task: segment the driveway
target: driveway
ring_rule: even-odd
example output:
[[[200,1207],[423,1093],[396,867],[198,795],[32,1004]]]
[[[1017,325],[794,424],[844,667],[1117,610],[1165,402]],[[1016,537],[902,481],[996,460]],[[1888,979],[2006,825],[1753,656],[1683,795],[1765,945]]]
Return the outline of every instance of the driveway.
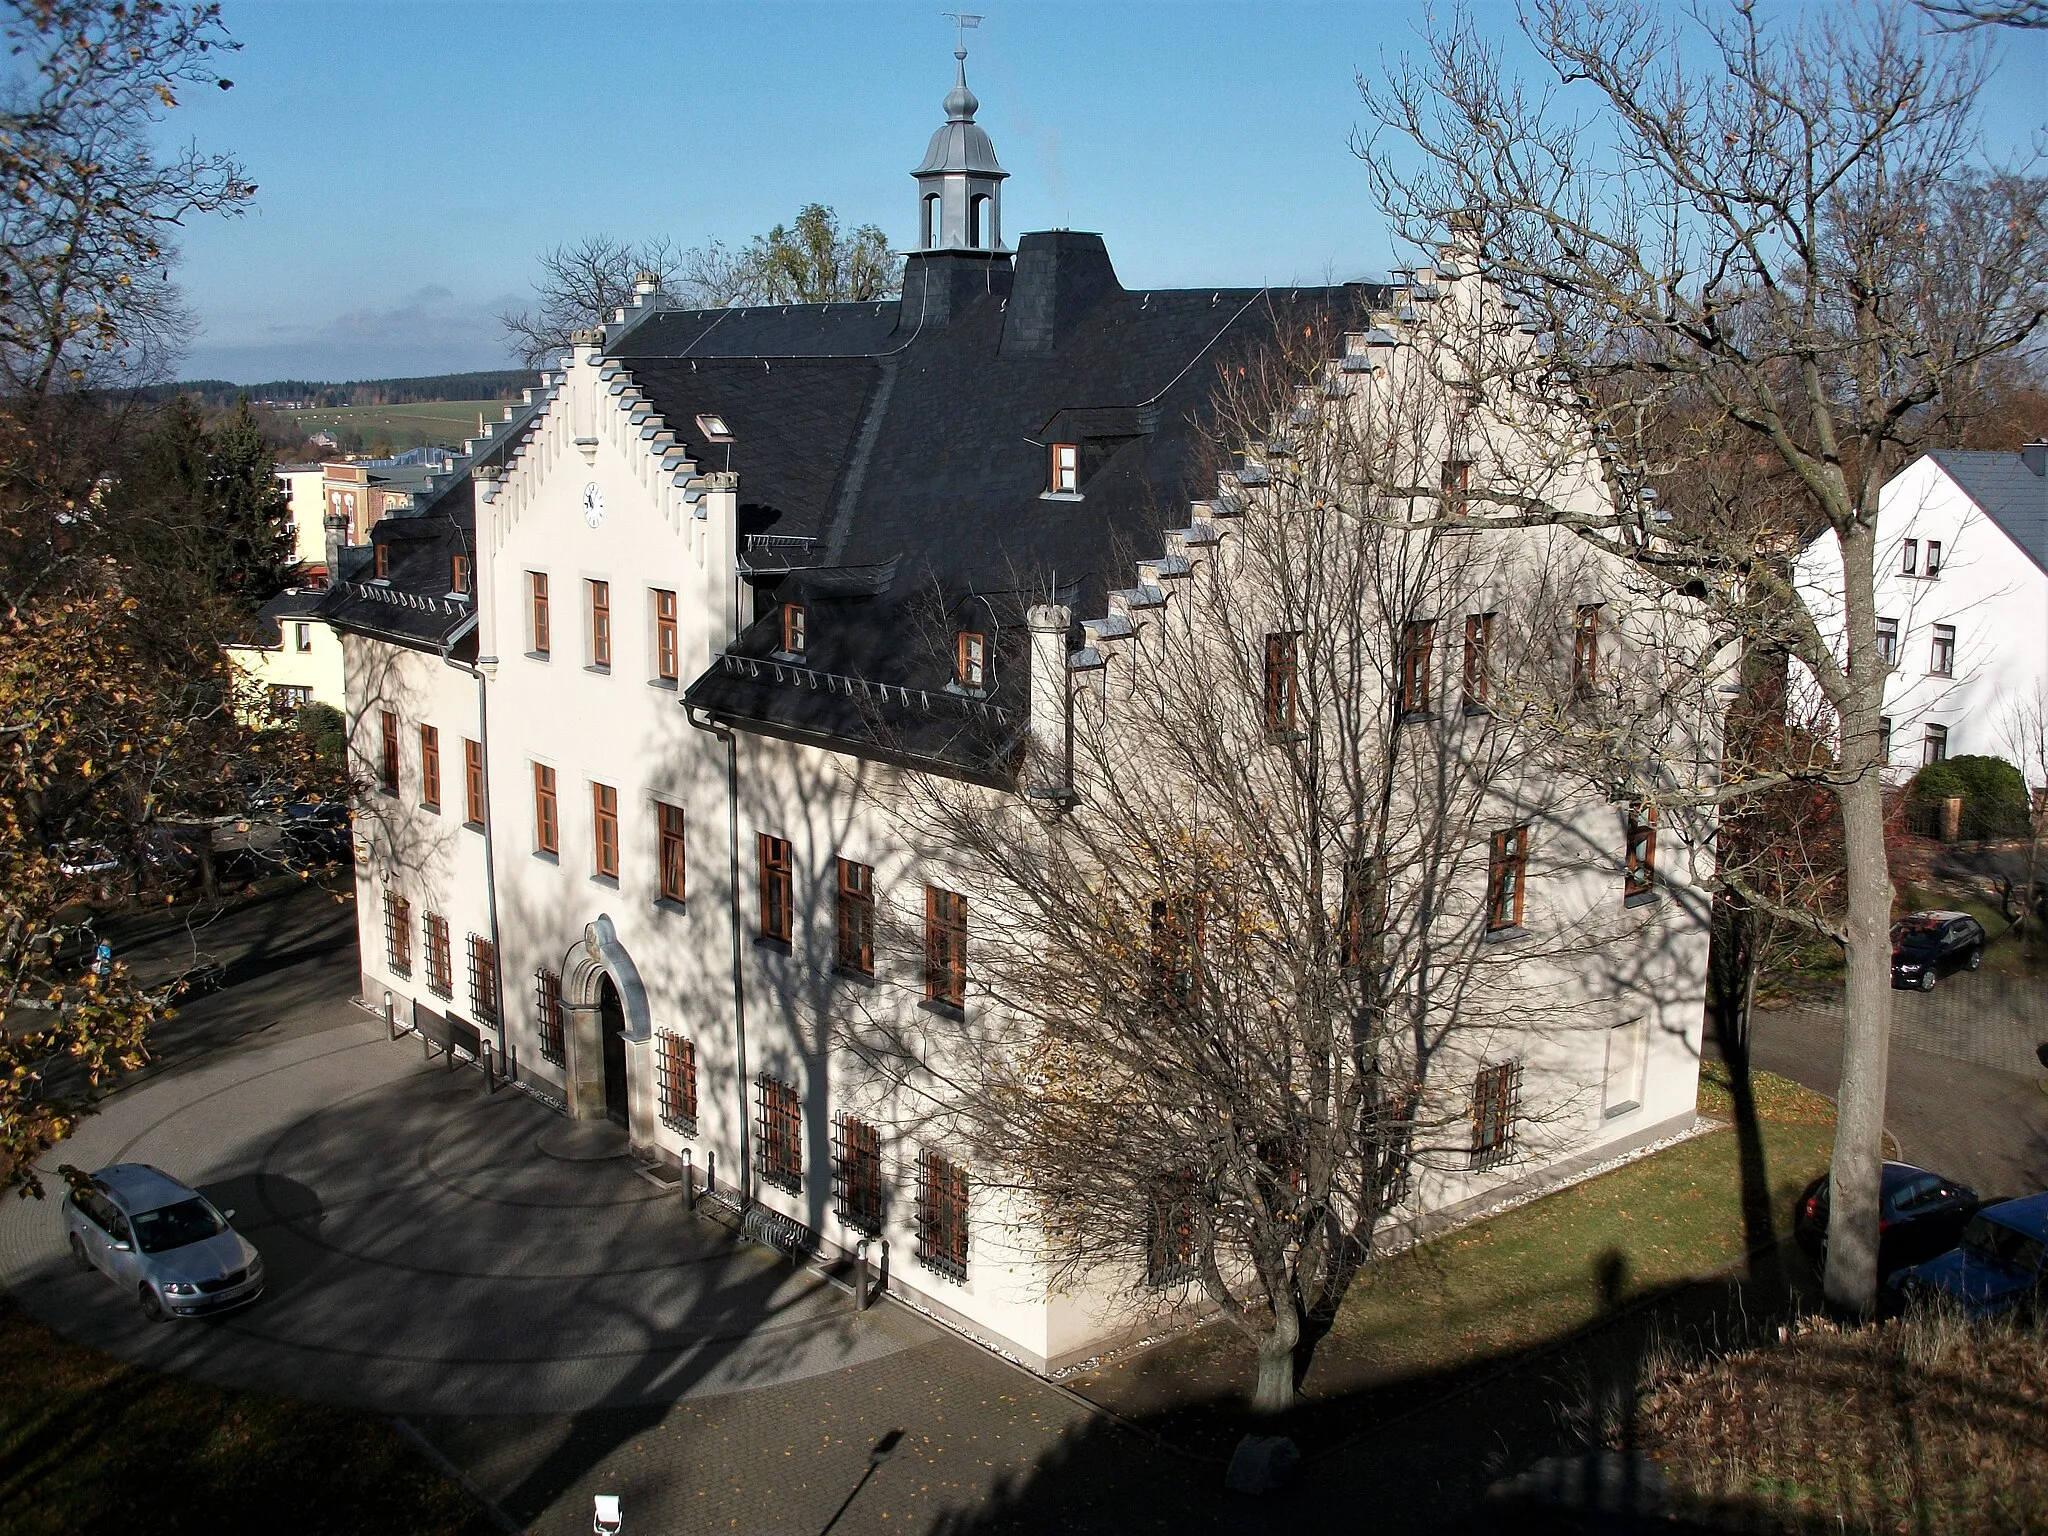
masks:
[[[70,1268],[56,1202],[6,1201],[0,1212],[0,1280],[39,1318],[70,1337],[143,1363],[232,1385],[406,1413],[559,1413],[732,1393],[873,1361],[934,1337],[922,1321],[893,1307],[854,1317],[847,1294],[727,1234],[636,1174],[617,1132],[575,1123],[511,1089],[486,1097],[479,1072],[425,1064],[417,1041],[389,1042],[382,1025],[349,1009],[351,1018],[276,1044],[198,1055],[178,1070],[115,1096],[43,1165],[148,1161],[203,1189],[265,1254],[270,1289],[255,1306],[208,1322],[153,1325],[101,1275]]]

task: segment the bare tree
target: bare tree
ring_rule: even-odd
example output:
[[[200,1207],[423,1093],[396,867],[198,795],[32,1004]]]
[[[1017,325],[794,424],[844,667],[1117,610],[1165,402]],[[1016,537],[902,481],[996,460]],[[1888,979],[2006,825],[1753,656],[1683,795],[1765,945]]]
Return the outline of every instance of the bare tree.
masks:
[[[1992,25],[2031,29],[2048,27],[2048,0],[1918,0],[1922,9],[1945,26],[1960,28]]]
[[[1602,559],[1566,535],[1400,527],[1424,481],[1429,513],[1465,495],[1452,464],[1470,399],[1420,365],[1353,392],[1335,333],[1313,326],[1277,351],[1223,369],[1214,441],[1252,455],[1091,633],[1071,703],[1070,748],[1042,740],[1015,794],[911,775],[889,806],[905,846],[929,849],[933,902],[966,901],[972,949],[931,960],[926,994],[965,1001],[956,1024],[853,1003],[837,1022],[847,1045],[897,1088],[898,1112],[935,1121],[973,1150],[975,1175],[1050,1264],[1052,1287],[1129,1285],[1145,1311],[1184,1288],[1221,1313],[1258,1351],[1255,1409],[1290,1406],[1318,1342],[1386,1225],[1482,1187],[1518,1160],[1552,1154],[1584,1115],[1590,1026],[1614,1000],[1591,996],[1585,977],[1615,967],[1615,994],[1660,998],[1686,983],[1669,941],[1687,920],[1622,904],[1625,809],[1561,779],[1549,761],[1548,713],[1588,708],[1593,676],[1572,620]],[[1035,705],[1069,687],[1065,608],[1035,608],[1029,621],[1058,652],[1030,663]],[[927,911],[902,910],[907,948]],[[933,618],[950,655],[957,617]],[[993,666],[1028,664],[998,647]]]
[[[665,236],[635,244],[599,234],[543,252],[533,307],[504,313],[498,318],[526,366],[537,367],[565,344],[575,331],[608,323],[647,284],[687,307],[716,308],[747,304],[859,301],[884,296],[900,287],[901,263],[890,255],[884,233],[872,224],[842,233],[831,209],[814,203],[802,208],[792,226],[778,225],[739,252],[716,241],[683,249]]]
[[[2029,838],[2023,890],[2016,919],[2023,939],[2037,943],[2043,914],[2039,889],[2042,876],[2043,839],[2048,837],[2048,682],[2038,681],[2031,696],[2009,700],[2001,729],[2010,758],[2021,768],[2029,796]]]
[[[1884,672],[1873,612],[1879,491],[1941,402],[1983,365],[2027,341],[2048,309],[2041,180],[1981,167],[1970,105],[1985,75],[1981,50],[1925,33],[1900,7],[1806,14],[1775,25],[1747,2],[1684,19],[1632,0],[1538,0],[1524,29],[1553,79],[1537,90],[1505,75],[1498,50],[1464,17],[1430,29],[1423,58],[1361,88],[1379,131],[1358,146],[1382,203],[1418,245],[1458,228],[1549,344],[1542,362],[1495,386],[1579,396],[1599,410],[1619,520],[1573,518],[1525,502],[1501,515],[1574,525],[1707,599],[1726,638],[1789,656],[1832,717],[1826,751],[1805,767],[1728,764],[1707,791],[1724,800],[1801,778],[1825,785],[1840,804],[1846,873],[1840,910],[1785,913],[1841,943],[1848,959],[1847,1015],[1826,1293],[1837,1306],[1864,1311],[1874,1302],[1878,1184],[1888,1038],[1890,889],[1883,832],[1879,744]],[[1635,502],[1646,482],[1680,487],[1705,455],[1768,455],[1784,468],[1793,516],[1770,531],[1679,520],[1657,530]],[[1839,557],[1839,587],[1818,597],[1788,579],[1790,554],[1812,533]]]

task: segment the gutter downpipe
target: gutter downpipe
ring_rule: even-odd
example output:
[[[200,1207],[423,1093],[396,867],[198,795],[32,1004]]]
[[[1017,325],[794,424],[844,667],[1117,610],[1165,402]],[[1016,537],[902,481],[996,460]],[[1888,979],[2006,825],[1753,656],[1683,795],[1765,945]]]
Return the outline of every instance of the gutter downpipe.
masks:
[[[725,743],[728,767],[729,882],[736,1053],[736,1084],[739,1114],[739,1178],[742,1212],[753,1205],[743,960],[739,883],[736,734],[730,726],[685,704],[690,723],[717,736]]]
[[[452,656],[453,646],[479,623],[479,615],[474,605],[469,616],[451,632],[439,647],[444,663],[475,678],[477,686],[479,749],[482,756],[483,782],[483,821],[484,855],[494,986],[497,1002],[496,1034],[499,1071],[506,1070],[505,1014],[506,1010],[494,864],[488,761],[488,724],[486,678],[479,663],[465,663]]]

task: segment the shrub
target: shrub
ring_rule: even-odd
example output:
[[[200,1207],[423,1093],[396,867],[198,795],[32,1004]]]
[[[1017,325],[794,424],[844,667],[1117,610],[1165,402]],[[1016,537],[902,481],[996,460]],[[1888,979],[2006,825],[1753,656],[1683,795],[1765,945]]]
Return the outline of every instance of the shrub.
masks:
[[[297,728],[309,738],[323,764],[333,765],[341,762],[345,745],[345,721],[341,712],[332,706],[314,700],[302,706],[297,715]]]
[[[1950,797],[1963,799],[1961,837],[1978,839],[2025,835],[2029,828],[2029,796],[2025,780],[2018,768],[2001,758],[1982,755],[1963,755],[1921,768],[1908,785],[1908,798],[1925,813]]]

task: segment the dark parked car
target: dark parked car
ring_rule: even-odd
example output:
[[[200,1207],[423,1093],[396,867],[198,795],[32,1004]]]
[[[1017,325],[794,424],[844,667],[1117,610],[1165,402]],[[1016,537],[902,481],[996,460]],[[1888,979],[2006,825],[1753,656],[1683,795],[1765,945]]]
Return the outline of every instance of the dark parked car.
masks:
[[[1957,1247],[1894,1277],[1891,1284],[1905,1298],[1942,1298],[1955,1303],[1971,1316],[1988,1316],[2016,1309],[2041,1308],[2048,1300],[2048,1192],[1981,1207],[1970,1220]]]
[[[1886,1162],[1881,1177],[1878,1272],[1881,1277],[1955,1247],[1980,1202],[1972,1189],[1932,1172],[1904,1163]],[[1795,1206],[1794,1234],[1811,1258],[1819,1263],[1826,1251],[1830,1193],[1829,1179],[1825,1174],[1808,1186]]]
[[[1951,911],[1923,911],[1900,918],[1891,926],[1893,986],[1932,990],[1940,977],[1961,970],[1977,970],[1981,964],[1985,937],[1984,929],[1968,914]]]
[[[293,803],[284,808],[284,846],[291,856],[304,863],[347,862],[352,856],[351,823],[347,807],[339,801]]]

